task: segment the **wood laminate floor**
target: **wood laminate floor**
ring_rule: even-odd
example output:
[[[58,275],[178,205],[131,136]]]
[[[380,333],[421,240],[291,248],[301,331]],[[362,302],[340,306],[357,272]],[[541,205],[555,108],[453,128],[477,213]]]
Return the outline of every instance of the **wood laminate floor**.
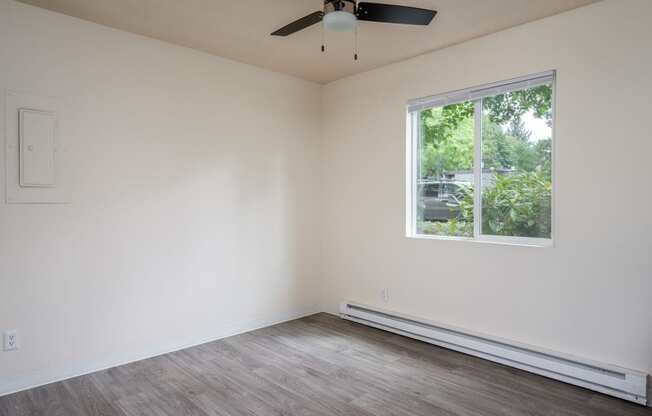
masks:
[[[398,415],[436,416],[493,416],[554,415],[559,416],[652,415],[651,409],[462,354],[346,321],[326,313],[312,316],[146,360],[122,366],[0,398],[0,415],[94,416],[99,415],[123,416],[138,415],[202,416],[281,415],[331,416],[345,415],[366,416]]]

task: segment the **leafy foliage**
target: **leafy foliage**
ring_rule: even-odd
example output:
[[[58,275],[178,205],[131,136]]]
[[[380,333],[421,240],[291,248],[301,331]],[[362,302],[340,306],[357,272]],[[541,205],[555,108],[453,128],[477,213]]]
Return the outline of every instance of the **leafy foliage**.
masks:
[[[497,175],[495,185],[484,190],[482,197],[482,233],[488,235],[499,235],[519,237],[550,238],[551,234],[551,182],[544,177],[543,172],[525,172],[512,175]],[[419,229],[428,234],[452,236],[472,236],[474,219],[473,212],[473,186],[460,187],[460,192],[458,196],[458,203],[450,207],[458,211],[458,218],[446,222],[424,222],[419,225]]]
[[[420,233],[430,235],[450,236],[461,237],[469,237],[473,236],[473,222],[467,222],[456,219],[452,219],[446,222],[432,222],[426,221],[420,222],[416,225],[420,231]]]
[[[536,87],[507,93],[483,99],[483,107],[486,114],[483,121],[483,164],[485,168],[526,170],[545,169],[550,160],[549,155],[550,144],[530,143],[530,132],[525,129],[520,117],[532,110],[534,116],[545,120],[549,126],[552,122],[552,89],[546,85]],[[443,172],[473,169],[473,159],[474,103],[469,101],[421,111],[420,118],[422,131],[420,177],[440,177]],[[500,125],[510,124],[508,131],[504,133]]]
[[[551,238],[551,182],[544,177],[543,172],[524,172],[511,176],[499,176],[496,181],[495,186],[487,188],[483,193],[482,204],[482,230],[484,234],[524,237]]]
[[[497,125],[487,118],[483,125],[483,165],[485,169],[501,169],[532,172],[538,170],[546,172],[546,177],[550,180],[551,160],[551,142],[550,138],[540,140],[536,142],[530,141],[531,133],[524,128],[520,120],[513,122],[510,128],[505,132]]]
[[[483,168],[495,170],[493,184],[482,188],[482,233],[492,235],[549,238],[551,233],[551,139],[530,140],[532,133],[526,129],[521,117],[528,113],[547,122],[548,127],[552,125],[552,88],[546,85],[498,95],[483,99],[483,136],[482,140]],[[421,111],[420,177],[440,179],[445,172],[473,170],[474,127],[474,102],[464,102]],[[458,217],[444,222],[434,222],[422,221],[417,224],[420,231],[429,234],[452,236],[473,236],[473,186],[462,186],[456,198],[456,202],[450,206]]]
[[[545,119],[550,127],[552,124],[552,88],[547,85],[542,85],[537,87],[501,94],[483,99],[483,105],[489,112],[491,120],[498,124],[505,124],[521,118],[526,113],[531,110],[534,112],[535,117]]]
[[[472,120],[474,113],[474,104],[471,102],[461,102],[463,103],[453,104],[422,111],[421,114],[421,121],[423,128],[423,141],[425,145],[431,143],[435,145],[441,144],[450,138],[458,129],[461,123],[465,121]]]
[[[473,116],[473,103],[462,103],[421,111],[421,125],[423,130],[421,147],[421,177],[440,177],[443,172],[448,171],[471,169],[473,164],[473,133],[474,129]]]

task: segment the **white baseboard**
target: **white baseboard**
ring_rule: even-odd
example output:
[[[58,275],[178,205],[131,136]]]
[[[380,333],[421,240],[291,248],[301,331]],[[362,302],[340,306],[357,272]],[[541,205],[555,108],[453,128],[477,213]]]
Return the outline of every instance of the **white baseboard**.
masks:
[[[442,347],[513,367],[640,404],[648,406],[648,375],[640,371],[624,368],[538,347],[474,332],[391,311],[352,302],[342,302],[340,312],[342,318],[416,339]]]
[[[306,307],[282,313],[272,317],[259,317],[240,322],[232,323],[210,338],[200,339],[191,343],[146,351],[120,357],[111,357],[100,362],[88,363],[82,365],[57,369],[49,369],[44,372],[29,375],[20,379],[0,381],[0,397],[49,384],[81,376],[103,370],[162,355],[244,333],[311,315],[319,312],[319,307]]]

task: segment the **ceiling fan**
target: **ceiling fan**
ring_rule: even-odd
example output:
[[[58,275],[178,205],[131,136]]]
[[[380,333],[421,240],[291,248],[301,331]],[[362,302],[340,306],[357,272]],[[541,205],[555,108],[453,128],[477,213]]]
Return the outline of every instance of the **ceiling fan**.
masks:
[[[411,7],[378,3],[364,2],[356,3],[356,0],[324,0],[323,11],[317,11],[295,21],[271,33],[272,36],[287,36],[323,21],[324,30],[343,32],[357,30],[357,21],[365,21],[429,26],[437,11]],[[322,45],[322,53],[326,46]],[[357,61],[357,52],[355,57]]]

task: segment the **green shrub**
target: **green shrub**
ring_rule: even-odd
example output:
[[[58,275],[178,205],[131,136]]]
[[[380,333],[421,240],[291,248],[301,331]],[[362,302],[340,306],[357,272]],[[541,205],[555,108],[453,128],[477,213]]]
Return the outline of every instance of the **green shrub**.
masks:
[[[417,228],[420,233],[430,235],[450,236],[467,237],[473,237],[473,229],[474,225],[473,222],[463,221],[452,219],[446,222],[437,222],[425,221],[417,223]]]
[[[482,232],[487,235],[499,235],[521,237],[550,238],[551,234],[551,183],[543,172],[524,172],[511,175],[497,175],[493,186],[485,188],[483,193]],[[450,209],[459,210],[458,217],[447,222],[420,222],[417,227],[425,234],[452,236],[473,236],[473,186],[465,186],[460,188],[456,204]]]
[[[551,182],[540,172],[525,172],[509,176],[497,176],[495,185],[484,190],[483,195],[482,229],[484,234],[544,238],[551,238]]]

